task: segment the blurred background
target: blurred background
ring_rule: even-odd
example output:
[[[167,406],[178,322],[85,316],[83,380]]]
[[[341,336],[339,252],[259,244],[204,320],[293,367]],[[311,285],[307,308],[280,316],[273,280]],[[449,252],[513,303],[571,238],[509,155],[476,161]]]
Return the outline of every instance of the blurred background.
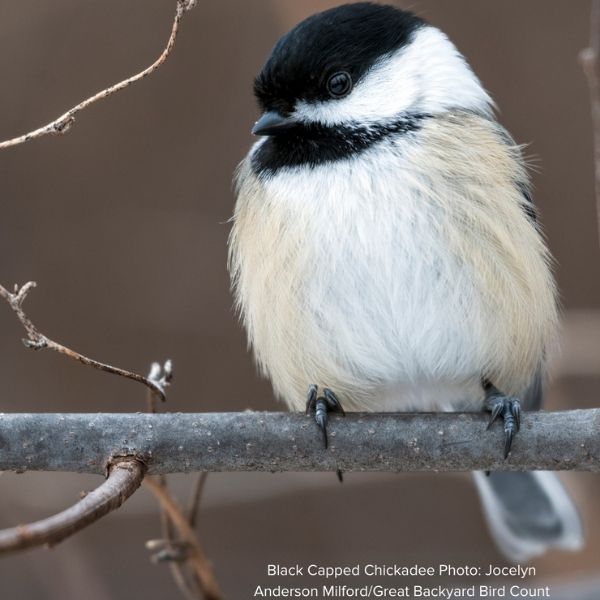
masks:
[[[164,411],[280,410],[268,383],[258,378],[243,333],[233,314],[226,264],[227,221],[232,212],[231,174],[253,141],[249,131],[258,114],[251,92],[252,80],[277,38],[305,16],[337,4],[323,0],[228,0],[200,3],[184,19],[174,52],[163,67],[147,79],[81,113],[68,135],[37,140],[0,152],[0,281],[6,286],[34,279],[39,284],[25,304],[30,316],[44,333],[88,355],[145,373],[151,361],[173,358],[176,376]],[[556,408],[600,406],[600,257],[593,188],[592,143],[587,84],[577,57],[588,42],[590,3],[552,0],[413,0],[395,3],[416,12],[444,30],[466,56],[500,107],[500,120],[535,159],[535,197],[552,251],[564,308],[563,352],[555,365],[547,405]],[[359,562],[505,564],[491,544],[470,478],[465,475],[348,474],[342,486],[332,474],[231,474],[209,475],[200,523],[201,536],[228,599],[247,598],[265,579],[266,563],[355,564]],[[149,65],[161,52],[170,30],[175,2],[166,0],[55,0],[51,2],[0,2],[0,139],[10,138],[45,124],[87,96]],[[0,596],[9,599],[159,599],[179,597],[166,566],[151,564],[143,542],[160,535],[157,505],[146,490],[140,490],[123,508],[55,548],[28,552],[0,560]],[[0,411],[145,411],[144,390],[134,383],[88,369],[50,352],[31,353],[20,343],[23,333],[11,309],[0,304]],[[589,536],[586,550],[577,554],[552,553],[535,561],[537,579],[527,583],[568,588],[572,581],[585,582],[600,598],[600,541],[599,476],[571,472],[564,477],[582,511]],[[99,477],[44,473],[0,476],[0,528],[43,517],[75,501],[80,491],[100,484]],[[191,476],[174,476],[172,485],[184,499]]]

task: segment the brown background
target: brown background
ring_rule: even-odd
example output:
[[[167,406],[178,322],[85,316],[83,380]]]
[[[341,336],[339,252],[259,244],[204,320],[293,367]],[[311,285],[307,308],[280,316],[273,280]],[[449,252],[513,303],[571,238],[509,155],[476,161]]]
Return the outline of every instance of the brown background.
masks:
[[[202,2],[185,19],[173,56],[155,75],[82,113],[68,135],[38,140],[0,153],[0,279],[4,285],[35,279],[39,286],[26,303],[31,316],[46,334],[101,360],[144,372],[152,360],[173,358],[177,375],[166,408],[172,411],[279,409],[266,382],[259,380],[232,310],[225,265],[228,219],[232,212],[231,173],[252,142],[249,130],[257,115],[250,82],[276,39],[302,17],[336,3],[325,1],[270,0]],[[535,159],[535,194],[554,256],[565,310],[564,349],[549,396],[550,406],[597,406],[600,377],[600,265],[593,192],[592,149],[587,86],[576,57],[588,38],[589,2],[527,1],[418,0],[409,7],[445,30],[465,54],[501,108],[500,119]],[[210,477],[200,528],[228,599],[247,598],[264,577],[266,562],[352,564],[360,562],[504,564],[491,545],[469,478],[456,475],[350,475],[341,487],[330,474],[219,474]],[[5,139],[45,124],[88,95],[148,65],[160,52],[169,32],[175,2],[163,0],[111,0],[100,3],[58,0],[0,4],[0,138]],[[162,599],[178,597],[165,566],[151,566],[143,543],[159,533],[156,506],[143,490],[121,510],[49,552],[38,550],[0,561],[0,595],[4,598]],[[0,306],[0,411],[143,411],[143,390],[134,384],[87,369],[48,352],[32,353],[19,344],[22,333],[9,308]],[[79,490],[99,484],[95,477],[33,473],[0,476],[0,528],[45,515],[75,500]],[[568,481],[582,509],[590,537],[586,551],[576,555],[552,554],[536,562],[540,583],[599,576],[600,514],[597,503],[600,481],[590,474],[569,474]],[[184,492],[191,478],[177,476],[174,486]]]

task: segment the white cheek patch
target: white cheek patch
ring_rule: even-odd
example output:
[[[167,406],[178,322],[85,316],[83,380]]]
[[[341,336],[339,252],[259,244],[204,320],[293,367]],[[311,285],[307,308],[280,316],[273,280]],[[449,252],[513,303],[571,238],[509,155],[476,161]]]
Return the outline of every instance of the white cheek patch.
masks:
[[[425,26],[415,32],[412,42],[394,55],[376,63],[346,98],[315,103],[300,101],[295,108],[298,119],[308,122],[317,122],[330,125],[352,122],[364,124],[389,120],[403,114],[438,114],[452,108],[471,110],[491,114],[493,102],[465,60],[445,34],[432,26]]]

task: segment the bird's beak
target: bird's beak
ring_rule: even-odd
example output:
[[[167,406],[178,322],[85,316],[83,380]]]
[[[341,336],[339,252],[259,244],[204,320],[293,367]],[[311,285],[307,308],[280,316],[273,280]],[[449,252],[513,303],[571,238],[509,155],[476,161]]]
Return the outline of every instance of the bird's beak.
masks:
[[[293,116],[283,116],[277,112],[269,111],[263,114],[255,124],[252,130],[252,134],[259,136],[268,136],[275,135],[289,129],[295,125],[297,121]]]

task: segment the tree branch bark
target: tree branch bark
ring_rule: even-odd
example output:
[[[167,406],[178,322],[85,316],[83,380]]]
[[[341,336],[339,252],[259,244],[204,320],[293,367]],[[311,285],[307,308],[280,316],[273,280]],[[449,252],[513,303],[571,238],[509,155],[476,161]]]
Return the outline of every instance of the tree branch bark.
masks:
[[[567,470],[600,471],[600,409],[524,413],[520,433],[516,436],[511,453],[506,461],[502,459],[503,429],[499,422],[486,432],[488,416],[482,413],[405,413],[383,414],[353,413],[344,417],[332,416],[330,424],[330,449],[323,450],[320,432],[312,418],[295,413],[242,412],[238,413],[136,414],[0,414],[0,470],[15,471],[37,470],[103,473],[108,462],[122,456],[137,457],[146,464],[150,475],[196,471],[442,471],[499,470]]]
[[[143,464],[139,461],[130,459],[123,459],[116,461],[110,466],[107,480],[101,485],[71,507],[53,516],[36,522],[0,531],[0,555],[9,553],[40,545],[53,545],[68,537],[116,509],[139,488],[143,478],[145,469]]]

